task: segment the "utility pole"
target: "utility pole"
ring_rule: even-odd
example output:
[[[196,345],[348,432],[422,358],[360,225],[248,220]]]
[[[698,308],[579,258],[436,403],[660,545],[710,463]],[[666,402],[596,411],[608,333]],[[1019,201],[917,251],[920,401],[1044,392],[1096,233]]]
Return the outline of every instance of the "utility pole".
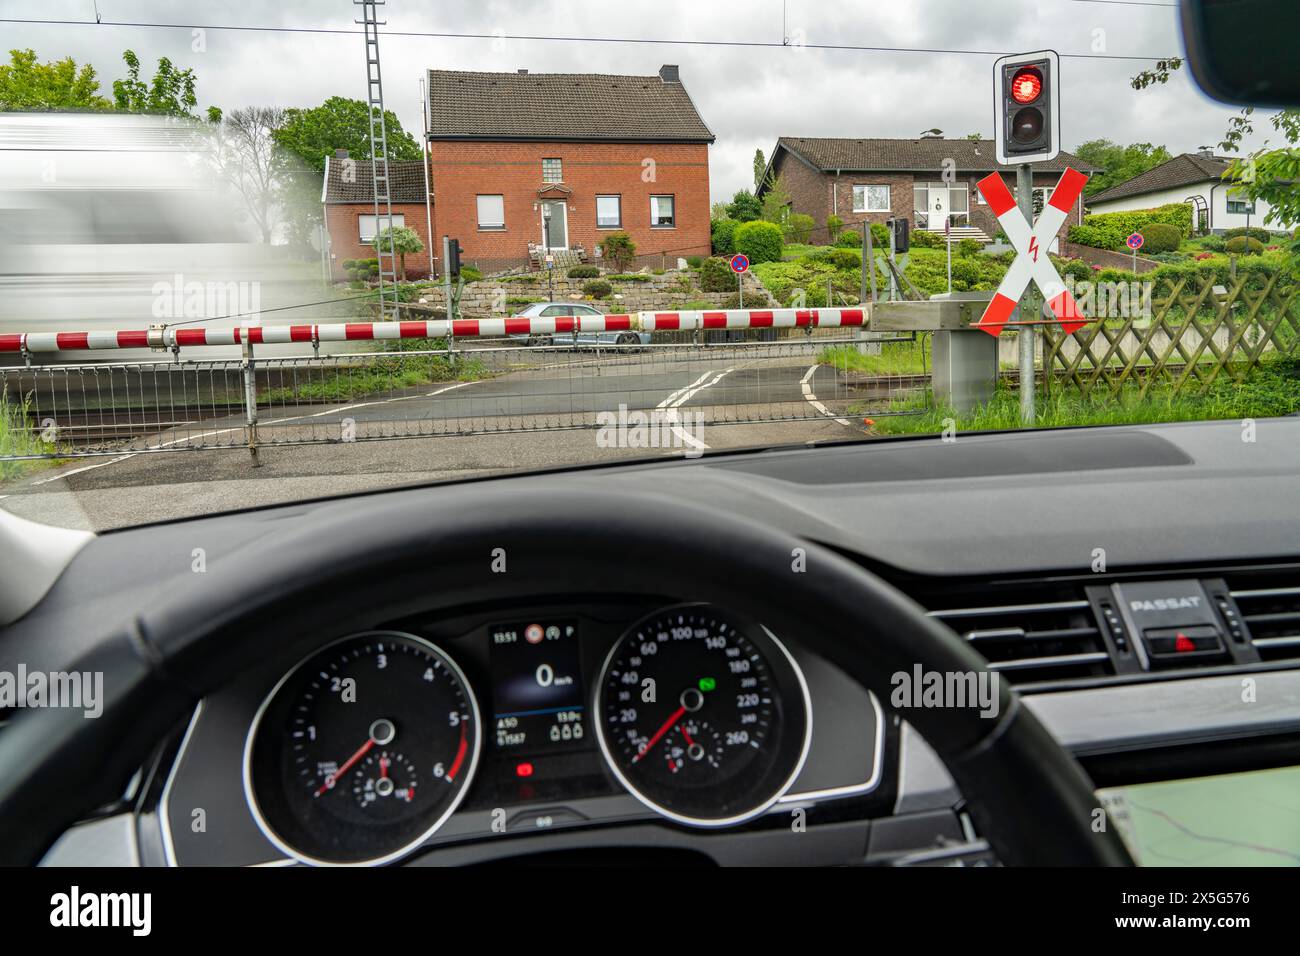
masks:
[[[363,20],[353,21],[363,25],[365,39],[368,89],[367,98],[369,117],[374,214],[376,236],[387,236],[387,243],[381,238],[375,243],[378,265],[380,320],[389,321],[398,319],[397,273],[390,185],[378,36],[377,6],[385,0],[353,0],[354,5],[362,6]],[[381,205],[384,211],[381,225]]]
[[[1036,331],[1042,316],[1042,299],[1035,283],[1031,283],[1022,296],[1012,322],[1033,323],[1021,325],[1018,331],[1020,411],[1022,425],[1033,425],[1036,419],[1035,390],[1035,373]],[[1031,226],[1034,222],[1032,164],[1025,163],[1017,165],[1017,202],[1019,209]]]

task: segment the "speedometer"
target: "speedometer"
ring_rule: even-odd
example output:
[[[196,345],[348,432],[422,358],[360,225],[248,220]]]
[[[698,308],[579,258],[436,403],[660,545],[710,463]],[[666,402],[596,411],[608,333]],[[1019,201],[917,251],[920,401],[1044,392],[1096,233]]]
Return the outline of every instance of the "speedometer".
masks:
[[[597,739],[613,773],[634,796],[669,819],[697,826],[721,826],[742,822],[766,811],[787,791],[802,767],[810,743],[811,721],[807,688],[797,664],[781,643],[765,629],[709,605],[690,605],[662,610],[635,624],[621,637],[606,659],[597,688]]]
[[[271,842],[298,861],[317,864],[372,864],[393,861],[416,847],[443,824],[463,798],[475,770],[481,735],[478,706],[460,668],[435,646],[414,635],[387,631],[360,634],[329,645],[300,664],[280,681],[257,714],[245,745],[245,790],[256,821]]]

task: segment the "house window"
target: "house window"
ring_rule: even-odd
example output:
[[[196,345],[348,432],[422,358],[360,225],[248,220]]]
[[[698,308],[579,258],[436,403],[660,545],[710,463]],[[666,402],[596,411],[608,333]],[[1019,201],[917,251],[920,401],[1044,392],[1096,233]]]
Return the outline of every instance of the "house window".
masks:
[[[890,193],[890,185],[853,185],[853,212],[891,212]]]
[[[378,228],[387,228],[388,217],[386,215],[378,217],[371,215],[362,215],[358,217],[359,238],[362,243],[369,243],[373,241],[378,231],[377,222],[382,224]],[[404,227],[404,214],[392,214],[392,224],[395,229]]]
[[[675,197],[671,195],[650,196],[651,218],[651,226],[657,228],[671,228],[675,226]]]
[[[542,161],[542,179],[543,183],[559,183],[563,181],[562,176],[562,161],[558,158],[544,158]]]
[[[596,215],[598,228],[621,228],[621,197],[617,195],[597,195],[596,200]]]
[[[1032,207],[1034,216],[1038,216],[1050,199],[1053,192],[1053,187],[1034,187],[1032,197]]]
[[[477,210],[478,228],[483,229],[505,229],[503,195],[477,195]]]
[[[1229,214],[1244,215],[1255,215],[1255,205],[1253,201],[1248,199],[1242,198],[1242,194],[1238,192],[1235,199],[1233,193],[1229,193],[1226,203],[1226,211]]]

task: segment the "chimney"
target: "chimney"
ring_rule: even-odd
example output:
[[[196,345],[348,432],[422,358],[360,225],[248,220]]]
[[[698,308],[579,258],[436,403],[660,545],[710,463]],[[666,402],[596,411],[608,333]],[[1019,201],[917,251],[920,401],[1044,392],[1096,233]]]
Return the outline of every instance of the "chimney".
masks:
[[[680,75],[678,65],[663,64],[661,67],[658,74],[661,80],[666,83],[680,83]]]
[[[349,153],[348,149],[344,148],[337,148],[334,155],[336,159],[346,159],[349,157]]]
[[[517,73],[521,75],[526,75],[529,71],[525,68],[517,69]]]

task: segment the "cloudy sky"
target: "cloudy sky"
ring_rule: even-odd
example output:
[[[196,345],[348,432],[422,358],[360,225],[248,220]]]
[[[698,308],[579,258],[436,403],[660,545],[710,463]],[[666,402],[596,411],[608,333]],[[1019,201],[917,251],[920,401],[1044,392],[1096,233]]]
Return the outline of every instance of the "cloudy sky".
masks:
[[[751,183],[753,150],[770,151],[777,136],[913,137],[935,126],[950,136],[992,132],[992,64],[996,54],[1054,48],[1063,55],[1063,138],[1067,148],[1100,136],[1124,143],[1150,141],[1180,153],[1219,142],[1233,109],[1204,98],[1184,74],[1141,94],[1129,88],[1129,78],[1159,57],[1183,54],[1172,0],[785,0],[654,0],[391,0],[380,10],[389,31],[480,35],[476,37],[382,36],[381,47],[387,104],[417,137],[421,128],[418,82],[423,68],[654,74],[663,63],[679,63],[685,84],[718,140],[711,152],[712,193],[718,200]],[[351,0],[187,0],[178,3],[159,0],[0,0],[0,18],[54,20],[48,24],[0,22],[4,48],[33,48],[43,60],[71,56],[96,66],[106,93],[124,72],[120,52],[130,47],[150,66],[163,54],[197,71],[200,106],[313,106],[332,94],[360,98],[366,93],[363,42],[358,35],[214,29],[223,26],[356,30]],[[518,39],[523,35],[571,38],[646,38],[694,43],[635,43]],[[817,49],[818,44],[980,52],[853,51]],[[767,47],[705,45],[699,40],[775,44]],[[184,29],[147,28],[140,23],[182,24]]]

